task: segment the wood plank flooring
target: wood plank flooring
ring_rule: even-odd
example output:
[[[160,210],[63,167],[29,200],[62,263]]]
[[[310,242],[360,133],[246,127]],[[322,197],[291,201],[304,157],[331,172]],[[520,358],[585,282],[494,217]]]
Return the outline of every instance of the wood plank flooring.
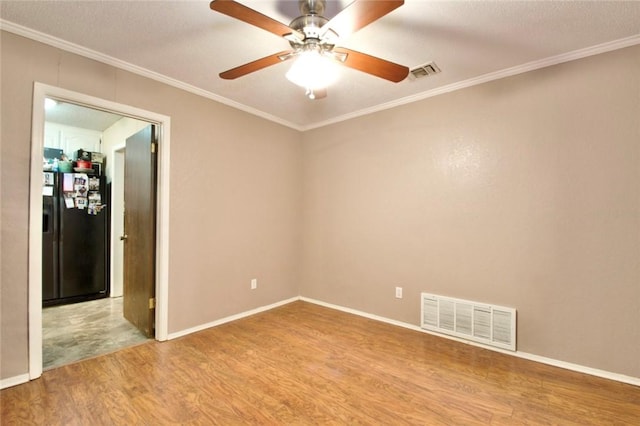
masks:
[[[164,424],[227,425],[259,424],[264,425],[470,425],[480,424],[519,425],[638,425],[640,418],[640,388],[544,365],[432,336],[303,302],[295,302],[276,309],[167,342],[152,341],[114,353],[47,371],[37,380],[0,391],[1,424],[94,425],[160,425]]]

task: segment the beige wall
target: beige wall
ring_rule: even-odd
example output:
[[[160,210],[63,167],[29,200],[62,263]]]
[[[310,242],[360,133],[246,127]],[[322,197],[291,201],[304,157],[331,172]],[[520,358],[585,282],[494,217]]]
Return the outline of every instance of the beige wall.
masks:
[[[304,133],[304,243],[302,295],[417,325],[419,325],[421,291],[513,307],[518,310],[518,349],[533,354],[640,378],[640,52],[640,45],[470,88]],[[404,299],[394,299],[394,286],[404,287]]]
[[[160,83],[2,31],[1,68],[2,207],[1,226],[2,233],[0,378],[4,379],[28,373],[27,306],[28,201],[31,119],[33,82],[37,81],[171,116],[171,180],[169,290],[169,333],[200,325],[231,315],[298,295],[299,274],[297,257],[300,249],[301,150],[298,132]],[[250,291],[250,278],[259,279],[259,289]]]
[[[176,332],[299,294],[413,324],[419,323],[419,292],[424,291],[518,308],[519,351],[640,378],[640,80],[640,47],[630,48],[505,79],[300,134],[295,131],[143,77],[2,32],[2,147],[1,358],[0,379],[27,373],[27,234],[29,145],[33,80],[168,115],[172,118],[169,333]],[[404,287],[404,299],[394,299],[394,286]],[[249,279],[259,278],[259,290],[249,291]]]

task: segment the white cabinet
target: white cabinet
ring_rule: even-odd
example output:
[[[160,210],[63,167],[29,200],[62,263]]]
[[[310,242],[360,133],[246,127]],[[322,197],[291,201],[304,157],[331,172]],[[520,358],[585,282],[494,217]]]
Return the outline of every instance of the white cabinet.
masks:
[[[44,140],[44,147],[51,148],[60,148],[60,130],[54,127],[49,123],[45,123]]]
[[[62,149],[69,159],[74,160],[76,151],[81,149],[86,151],[97,152],[101,152],[101,144],[102,132],[62,125],[54,123],[46,122],[44,132],[44,145],[45,147]]]

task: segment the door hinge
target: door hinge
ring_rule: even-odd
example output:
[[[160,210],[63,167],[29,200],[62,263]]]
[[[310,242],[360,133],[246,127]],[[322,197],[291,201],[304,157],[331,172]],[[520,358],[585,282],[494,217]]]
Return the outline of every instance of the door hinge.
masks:
[[[155,153],[156,151],[156,143],[151,143],[151,153]]]
[[[149,301],[149,309],[155,309],[155,298],[150,298]]]

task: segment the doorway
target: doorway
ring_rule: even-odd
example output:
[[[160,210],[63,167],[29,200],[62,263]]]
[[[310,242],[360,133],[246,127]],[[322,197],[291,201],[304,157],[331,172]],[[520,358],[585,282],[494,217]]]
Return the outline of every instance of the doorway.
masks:
[[[170,118],[156,113],[47,85],[35,83],[33,103],[31,181],[30,185],[29,252],[29,370],[30,380],[39,377],[42,373],[42,155],[44,143],[44,108],[45,98],[50,98],[137,119],[158,126],[158,158],[156,226],[155,293],[155,323],[156,327],[155,340],[167,340],[168,294],[168,234],[169,188]]]
[[[125,154],[128,138],[151,123],[79,105],[47,98],[45,102],[44,169],[50,169],[52,163],[59,166],[60,171],[47,171],[49,185],[43,193],[44,212],[49,224],[43,232],[43,366],[45,370],[117,350],[147,341],[153,334],[141,331],[125,316],[124,307],[131,303],[123,292],[123,247],[125,242],[118,238],[125,234],[122,224],[124,216]],[[82,195],[60,186],[64,178],[93,180],[94,186],[89,188],[89,200],[99,198],[100,209],[79,208]],[[79,161],[81,156],[91,161],[94,170],[74,168],[74,175],[62,173],[63,159]],[[149,210],[143,223],[155,224],[154,212]],[[148,266],[153,268],[154,258],[147,258]],[[99,283],[98,287],[89,285],[90,280]],[[69,297],[71,288],[76,289],[73,297]],[[148,310],[139,314],[150,315]],[[65,203],[61,203],[63,194]]]

